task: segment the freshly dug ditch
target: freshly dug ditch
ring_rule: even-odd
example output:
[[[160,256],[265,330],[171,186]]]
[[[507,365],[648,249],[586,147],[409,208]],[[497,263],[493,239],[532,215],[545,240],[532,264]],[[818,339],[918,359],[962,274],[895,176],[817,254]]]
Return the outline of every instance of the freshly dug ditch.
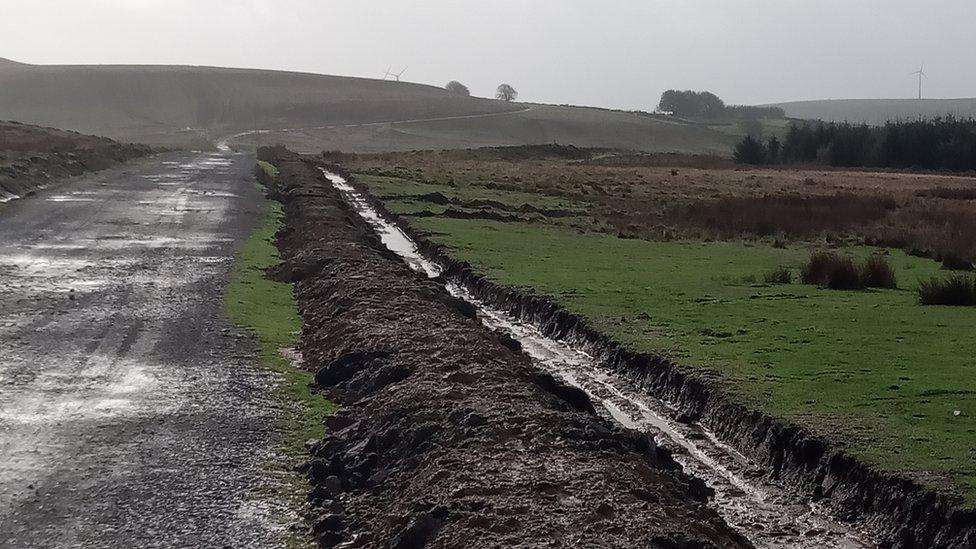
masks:
[[[277,237],[284,261],[275,274],[294,283],[303,320],[302,351],[308,368],[316,371],[316,383],[343,406],[328,422],[329,436],[313,446],[308,472],[314,487],[312,494],[317,541],[324,547],[637,547],[661,548],[750,547],[749,542],[726,525],[707,504],[707,488],[683,473],[669,455],[645,435],[619,427],[598,416],[587,395],[536,369],[515,341],[487,330],[475,317],[474,307],[448,294],[440,282],[417,274],[385,247],[312,162],[278,149],[260,153],[280,170],[271,191],[285,205],[285,228]]]
[[[609,338],[588,328],[585,322],[543,298],[529,296],[496,285],[472,272],[469,266],[455,262],[434,245],[408,230],[426,257],[435,259],[443,276],[465,290],[466,294],[516,320],[537,327],[543,335],[569,343],[594,357],[589,360],[619,379],[630,379],[629,387],[664,402],[670,416],[692,429],[691,437],[714,439],[704,447],[726,444],[739,451],[749,467],[743,476],[732,470],[733,484],[739,485],[745,475],[747,492],[771,484],[774,491],[791,491],[797,508],[807,508],[811,515],[820,515],[827,508],[835,516],[852,524],[855,530],[847,534],[829,527],[826,533],[815,527],[800,535],[812,537],[805,543],[775,539],[784,532],[773,532],[773,540],[764,540],[765,546],[823,546],[938,547],[976,547],[976,513],[962,506],[957,498],[933,491],[907,478],[879,472],[856,461],[827,440],[725,399],[722,388],[684,374],[677,366],[658,357],[627,352]],[[379,211],[388,219],[394,218],[373,200],[366,209]],[[757,495],[758,506],[763,508],[770,498],[768,492]],[[855,531],[868,533],[867,540]],[[727,469],[723,463],[713,469]]]
[[[494,284],[471,270],[469,265],[455,261],[400,220],[401,226],[419,246],[423,255],[439,265],[443,278],[451,281],[473,298],[516,320],[536,327],[541,334],[580,349],[614,376],[630,380],[631,387],[661,401],[678,424],[700,428],[692,436],[706,435],[737,450],[751,465],[746,477],[763,479],[798,496],[797,502],[811,509],[829,509],[832,514],[879,541],[862,543],[856,533],[848,540],[833,540],[831,535],[823,537],[841,546],[869,546],[915,548],[976,548],[976,512],[963,506],[958,498],[933,491],[910,479],[877,471],[858,462],[826,439],[727,400],[720,386],[684,374],[678,366],[660,357],[628,352],[608,337],[589,328],[585,321],[545,298],[528,295]],[[370,209],[389,219],[396,219],[379,203],[368,199]],[[353,186],[361,196],[369,196],[361,186]],[[815,528],[804,535],[818,535]],[[803,546],[820,546],[817,541]],[[773,543],[769,546],[792,546]],[[329,170],[342,171],[330,165]]]

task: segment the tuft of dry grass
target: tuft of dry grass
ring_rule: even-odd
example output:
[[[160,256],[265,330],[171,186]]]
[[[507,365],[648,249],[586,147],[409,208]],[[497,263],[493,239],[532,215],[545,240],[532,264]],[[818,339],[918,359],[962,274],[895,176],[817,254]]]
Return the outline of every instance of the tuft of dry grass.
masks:
[[[780,266],[764,274],[764,281],[769,284],[790,284],[792,281],[792,274],[790,269],[784,266]]]
[[[838,290],[852,290],[861,289],[865,287],[859,270],[851,259],[827,252],[814,252],[809,260],[801,269],[801,281],[805,284],[815,285]]]
[[[841,290],[854,290],[868,288],[884,288],[891,289],[896,288],[896,280],[894,270],[884,256],[876,254],[871,256],[860,267],[851,258],[828,252],[814,252],[801,270],[801,283]]]
[[[924,305],[936,305],[969,306],[976,305],[976,281],[972,276],[965,274],[955,274],[945,277],[937,277],[919,283],[918,291],[920,302]]]
[[[895,273],[888,261],[884,256],[875,254],[869,257],[861,269],[861,277],[863,285],[870,288],[882,288],[893,289],[897,287]]]

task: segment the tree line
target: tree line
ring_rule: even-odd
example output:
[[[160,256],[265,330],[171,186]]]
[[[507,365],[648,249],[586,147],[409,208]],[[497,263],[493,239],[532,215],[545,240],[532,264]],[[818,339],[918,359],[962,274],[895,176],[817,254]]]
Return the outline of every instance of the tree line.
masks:
[[[849,123],[795,122],[790,125],[783,142],[773,136],[767,140],[748,135],[734,147],[734,157],[737,162],[751,164],[816,163],[839,167],[875,167],[962,171],[976,170],[976,119],[959,119],[949,116],[930,120],[902,121],[890,122],[880,127]]]
[[[498,86],[496,90],[496,99],[502,100],[508,102],[516,100],[518,96],[517,90],[506,82]],[[470,96],[470,91],[468,87],[462,83],[456,80],[452,80],[445,85],[445,89],[453,95],[462,96]]]
[[[681,90],[669,89],[662,93],[658,106],[658,111],[671,113],[677,116],[703,118],[732,117],[749,118],[782,118],[784,114],[783,108],[771,107],[733,105],[726,105],[724,101],[712,92],[706,91]]]

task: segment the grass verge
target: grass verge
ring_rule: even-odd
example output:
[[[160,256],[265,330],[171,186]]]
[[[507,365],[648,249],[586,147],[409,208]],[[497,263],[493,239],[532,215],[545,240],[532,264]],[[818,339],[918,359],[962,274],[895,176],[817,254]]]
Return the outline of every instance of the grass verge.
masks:
[[[225,298],[225,309],[230,320],[242,329],[252,333],[258,342],[260,363],[276,374],[278,381],[275,391],[282,408],[279,429],[281,436],[279,451],[282,462],[269,465],[286,472],[282,495],[292,510],[299,512],[304,504],[309,488],[304,475],[292,472],[294,463],[304,459],[307,454],[305,442],[310,439],[322,439],[325,433],[323,420],[335,410],[335,405],[322,395],[312,391],[313,375],[309,372],[295,367],[281,351],[296,347],[301,323],[290,284],[273,281],[265,276],[265,270],[281,261],[273,238],[281,225],[282,209],[279,203],[266,200],[263,218],[260,224],[235,253],[235,264]],[[292,533],[288,541],[289,547],[306,547],[310,541],[303,536]],[[260,166],[273,176],[273,165]]]

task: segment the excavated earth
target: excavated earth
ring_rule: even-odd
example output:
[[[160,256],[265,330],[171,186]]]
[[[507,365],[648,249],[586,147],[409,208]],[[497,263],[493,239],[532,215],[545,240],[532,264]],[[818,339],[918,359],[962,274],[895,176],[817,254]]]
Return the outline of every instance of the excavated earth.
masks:
[[[85,135],[75,132],[5,121],[0,121],[0,202],[32,194],[39,188],[57,179],[101,170],[155,152],[149,147],[144,145],[122,144],[107,138]]]
[[[311,497],[317,541],[324,547],[631,547],[665,548],[750,547],[749,543],[707,506],[707,487],[688,476],[654,440],[601,419],[585,394],[537,371],[515,341],[488,331],[474,316],[473,307],[449,295],[438,281],[420,277],[386,249],[311,162],[279,150],[271,160],[280,171],[271,191],[285,206],[285,228],[277,237],[284,261],[273,275],[294,283],[303,320],[302,349],[307,367],[316,371],[316,383],[343,406],[328,422],[328,438],[313,445],[308,472],[314,488]]]

